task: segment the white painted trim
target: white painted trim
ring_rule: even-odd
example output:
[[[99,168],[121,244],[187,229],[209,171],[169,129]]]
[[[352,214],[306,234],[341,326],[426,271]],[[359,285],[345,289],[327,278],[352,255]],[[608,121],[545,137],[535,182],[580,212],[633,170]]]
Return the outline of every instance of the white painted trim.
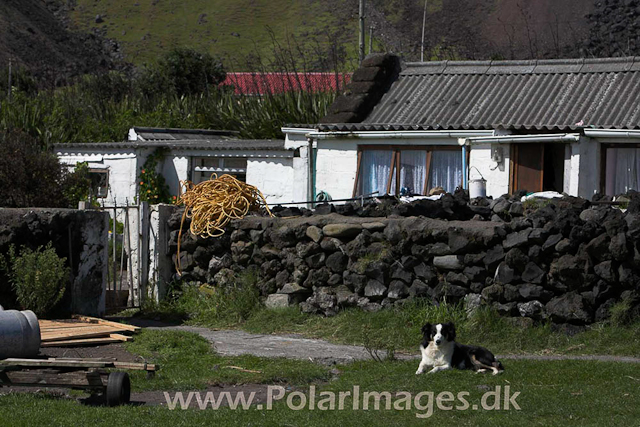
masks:
[[[499,144],[522,143],[552,143],[550,142],[564,143],[579,142],[580,138],[580,134],[542,134],[538,135],[511,135],[501,136],[479,137],[466,138],[461,144],[469,145],[482,144]]]
[[[316,130],[315,128],[298,128],[282,127],[281,130],[283,134],[301,135],[305,135]]]
[[[371,139],[418,139],[441,138],[454,138],[452,139],[488,136],[492,136],[495,132],[493,130],[489,131],[359,131],[355,132],[345,131],[333,131],[329,132],[313,131],[308,133],[308,137],[316,139],[360,139],[364,140]]]
[[[226,157],[247,158],[290,158],[294,157],[294,150],[284,150],[280,151],[270,150],[204,150],[183,150],[185,149],[178,150],[176,149],[171,151],[170,155],[176,157],[218,157],[222,158]]]

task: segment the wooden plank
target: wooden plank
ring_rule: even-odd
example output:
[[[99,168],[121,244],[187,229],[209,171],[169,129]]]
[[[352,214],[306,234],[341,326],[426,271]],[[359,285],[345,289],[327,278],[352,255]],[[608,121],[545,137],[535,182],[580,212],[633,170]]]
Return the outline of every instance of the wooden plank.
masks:
[[[120,369],[137,370],[151,371],[155,371],[159,370],[159,365],[153,364],[138,363],[120,362],[114,362],[114,368]]]
[[[0,360],[0,367],[6,367],[13,368],[17,367],[22,368],[82,368],[86,369],[111,368],[137,370],[156,371],[159,367],[154,364],[141,363],[135,362],[121,362],[109,360],[89,359],[68,359],[66,358],[32,359],[9,358],[9,359]]]
[[[123,342],[119,339],[108,337],[97,338],[93,338],[70,340],[45,342],[41,343],[41,347],[60,347],[71,346],[94,345],[106,344],[119,343]]]
[[[28,367],[32,368],[36,367],[47,368],[105,368],[110,366],[113,362],[82,360],[70,360],[66,359],[62,360],[52,359],[31,359],[9,358],[8,359],[0,360],[0,367]]]
[[[84,331],[60,333],[60,334],[42,336],[41,341],[46,342],[60,341],[75,340],[87,338],[96,338],[108,336],[109,334],[114,333],[120,332],[120,330],[113,328],[102,330]]]
[[[125,335],[119,334],[117,334],[113,333],[115,334],[110,334],[110,338],[116,339],[122,342],[128,342],[134,339],[133,338],[133,337]]]
[[[140,330],[141,328],[136,326],[110,321],[103,319],[88,316],[78,315],[71,316],[75,319],[81,320],[85,322],[96,323],[110,326],[120,328],[124,330],[132,331],[134,332]]]
[[[104,389],[107,384],[107,376],[98,372],[71,372],[65,373],[34,371],[18,371],[14,372],[6,372],[0,379],[0,384],[6,386],[24,386],[47,387],[64,387],[88,389]]]

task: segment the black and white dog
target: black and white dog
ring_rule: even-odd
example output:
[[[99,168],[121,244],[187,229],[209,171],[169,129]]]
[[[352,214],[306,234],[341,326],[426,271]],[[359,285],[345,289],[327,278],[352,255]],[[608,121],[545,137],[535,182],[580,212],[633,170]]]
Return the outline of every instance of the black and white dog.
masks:
[[[450,322],[443,324],[434,324],[427,323],[422,327],[423,339],[420,348],[422,356],[416,375],[423,373],[428,366],[433,367],[428,373],[432,373],[453,368],[462,369],[470,369],[480,372],[493,371],[493,376],[505,370],[502,365],[488,349],[477,346],[468,346],[455,342],[456,334],[454,324]]]

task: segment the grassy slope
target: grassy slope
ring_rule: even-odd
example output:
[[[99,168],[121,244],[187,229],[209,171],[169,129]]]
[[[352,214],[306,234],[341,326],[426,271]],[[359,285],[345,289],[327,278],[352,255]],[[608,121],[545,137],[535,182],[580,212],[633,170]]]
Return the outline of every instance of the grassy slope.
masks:
[[[123,46],[128,59],[138,64],[154,60],[162,50],[178,46],[189,46],[223,56],[242,63],[242,57],[257,50],[261,55],[268,56],[271,51],[271,42],[268,27],[273,31],[276,39],[282,43],[291,34],[304,43],[313,44],[310,34],[335,27],[336,20],[321,2],[308,0],[136,0],[104,0],[97,2],[93,0],[77,0],[78,4],[71,16],[72,20],[79,29],[106,28],[108,37],[117,39]],[[96,14],[104,17],[104,23],[95,23]],[[203,23],[198,24],[201,14],[206,14]],[[350,32],[355,43],[355,20],[354,31]]]
[[[421,392],[433,392],[434,397],[445,390],[456,396],[461,392],[469,392],[465,398],[470,405],[479,405],[477,410],[441,410],[433,398],[433,414],[430,422],[445,425],[635,425],[640,415],[637,368],[634,364],[566,361],[546,362],[510,361],[507,371],[499,376],[479,375],[466,371],[448,371],[433,375],[414,376],[416,362],[383,362],[365,361],[337,367],[340,371],[338,380],[326,382],[328,368],[316,366],[307,362],[294,362],[272,359],[223,358],[211,352],[203,339],[192,334],[145,331],[128,348],[134,352],[164,364],[156,379],[147,381],[140,376],[134,376],[134,387],[170,391],[179,389],[198,390],[206,383],[236,383],[261,382],[272,384],[282,381],[299,386],[305,391],[310,383],[317,383],[316,403],[321,398],[320,391],[350,392],[356,384],[363,391],[390,392],[392,396],[399,391],[409,391],[414,397]],[[250,410],[171,410],[159,407],[139,407],[99,408],[83,406],[74,401],[41,394],[12,394],[0,397],[0,417],[5,425],[208,425],[424,425],[428,420],[416,418],[416,413],[425,414],[427,410],[385,410],[383,403],[380,410],[352,411],[347,397],[345,410],[324,411],[290,410],[281,402],[276,402],[272,411]],[[482,410],[481,397],[486,391],[495,391],[497,386],[510,388],[511,393],[520,392],[516,400],[521,410]],[[226,363],[264,370],[264,376],[212,368]],[[460,406],[457,400],[444,406]],[[429,396],[424,396],[420,403],[426,404]]]

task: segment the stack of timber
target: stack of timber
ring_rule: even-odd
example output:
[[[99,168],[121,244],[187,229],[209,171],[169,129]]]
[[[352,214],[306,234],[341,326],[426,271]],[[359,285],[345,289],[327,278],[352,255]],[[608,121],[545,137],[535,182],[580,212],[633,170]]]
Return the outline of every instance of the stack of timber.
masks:
[[[139,327],[86,316],[74,316],[74,319],[68,320],[39,320],[41,335],[41,347],[51,347],[95,345],[124,342],[129,341],[133,339],[130,335],[138,331]]]

